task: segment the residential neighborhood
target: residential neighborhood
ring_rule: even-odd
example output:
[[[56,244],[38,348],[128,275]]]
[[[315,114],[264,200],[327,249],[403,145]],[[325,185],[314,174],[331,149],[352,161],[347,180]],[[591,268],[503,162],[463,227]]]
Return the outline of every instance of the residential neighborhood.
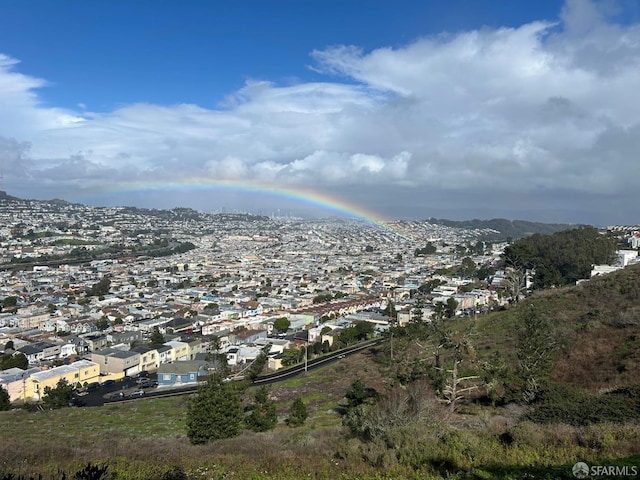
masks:
[[[476,315],[509,302],[508,273],[495,268],[506,243],[491,243],[481,240],[487,231],[447,227],[426,222],[398,222],[383,226],[342,219],[310,219],[267,217],[244,214],[203,214],[185,208],[166,211],[125,208],[99,208],[60,202],[4,201],[0,210],[0,303],[0,351],[14,356],[23,354],[25,364],[0,371],[0,382],[15,403],[40,402],[45,388],[55,386],[62,378],[79,389],[148,372],[157,373],[159,388],[194,383],[216,365],[211,354],[223,355],[231,371],[239,371],[269,345],[268,369],[274,370],[301,360],[304,355],[318,355],[357,340],[341,333],[364,322],[371,326],[369,336],[382,334],[392,324],[407,325],[416,315],[428,321],[438,304],[450,306],[448,315]],[[637,250],[620,253],[624,265],[637,260]],[[192,249],[164,251],[188,242]],[[277,319],[286,319],[284,331],[274,327]],[[155,246],[162,248],[162,255],[153,256]]]

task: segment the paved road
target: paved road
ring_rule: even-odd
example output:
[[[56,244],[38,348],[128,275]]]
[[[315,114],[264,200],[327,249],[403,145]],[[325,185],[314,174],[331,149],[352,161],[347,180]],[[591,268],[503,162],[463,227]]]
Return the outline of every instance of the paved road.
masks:
[[[192,385],[179,388],[144,388],[144,395],[140,397],[128,397],[133,392],[140,389],[135,382],[136,378],[128,378],[116,382],[112,385],[100,387],[79,398],[81,406],[102,406],[106,404],[134,401],[143,398],[163,397],[189,394],[197,391],[197,385]],[[358,344],[323,356],[295,366],[271,374],[260,376],[254,381],[252,385],[267,385],[288,380],[308,371],[311,371],[341,360],[348,356],[356,354],[381,343],[385,339],[379,338],[374,340]],[[123,398],[110,398],[118,392],[123,392]],[[150,374],[149,378],[153,381],[157,380],[157,374]]]
[[[102,406],[110,397],[119,392],[123,393],[125,397],[129,395],[133,392],[140,389],[136,382],[137,377],[125,377],[124,379],[116,381],[114,384],[105,386],[102,385],[82,396],[78,396],[77,398],[80,404],[79,406]],[[157,380],[157,374],[149,374],[149,378],[152,382]],[[156,389],[144,388],[145,394]]]

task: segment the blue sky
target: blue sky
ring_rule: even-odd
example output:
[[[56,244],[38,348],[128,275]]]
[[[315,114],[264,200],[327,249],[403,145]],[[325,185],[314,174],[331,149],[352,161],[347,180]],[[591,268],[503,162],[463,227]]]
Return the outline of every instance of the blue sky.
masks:
[[[636,92],[640,79],[640,8],[635,0],[495,1],[488,0],[418,1],[158,1],[60,2],[4,0],[0,5],[0,162],[6,191],[21,196],[170,207],[179,204],[214,210],[223,206],[242,209],[297,207],[284,201],[218,191],[175,194],[123,194],[141,184],[191,183],[194,178],[282,186],[332,195],[389,217],[513,218],[601,224],[638,222],[633,208],[639,167],[635,157],[640,129],[640,108]]]
[[[49,85],[41,90],[41,99],[48,104],[74,109],[80,104],[102,111],[115,108],[119,105],[140,102],[163,104],[192,103],[208,107],[219,107],[228,94],[242,87],[247,79],[272,81],[281,84],[323,80],[324,76],[310,69],[310,52],[333,45],[356,45],[368,51],[383,46],[401,46],[419,37],[482,27],[518,26],[533,19],[555,20],[563,4],[557,0],[512,0],[507,8],[492,0],[389,1],[371,0],[312,0],[215,2],[206,0],[177,2],[145,0],[97,2],[5,1],[0,8],[1,51],[21,60],[20,72],[46,79]]]

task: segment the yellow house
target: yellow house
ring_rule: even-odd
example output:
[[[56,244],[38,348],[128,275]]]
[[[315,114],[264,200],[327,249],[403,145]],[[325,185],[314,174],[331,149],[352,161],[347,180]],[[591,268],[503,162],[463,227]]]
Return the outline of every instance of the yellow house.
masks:
[[[31,383],[32,387],[32,395],[31,399],[37,401],[41,400],[44,395],[44,391],[46,387],[55,388],[57,384],[61,379],[65,379],[71,385],[90,383],[96,382],[100,380],[100,369],[98,364],[87,360],[81,360],[71,364],[53,368],[32,374],[27,383]]]
[[[140,357],[139,364],[139,370],[153,372],[157,371],[160,364],[160,355],[156,347],[150,346],[139,346],[131,349],[133,351],[139,353]]]
[[[10,402],[22,402],[33,397],[33,385],[29,378],[34,373],[42,371],[41,367],[36,367],[25,370],[16,367],[0,372],[0,387],[4,388],[9,394]]]
[[[190,349],[189,344],[185,342],[175,341],[171,341],[163,344],[172,348],[171,357],[172,361],[181,361],[190,360]]]

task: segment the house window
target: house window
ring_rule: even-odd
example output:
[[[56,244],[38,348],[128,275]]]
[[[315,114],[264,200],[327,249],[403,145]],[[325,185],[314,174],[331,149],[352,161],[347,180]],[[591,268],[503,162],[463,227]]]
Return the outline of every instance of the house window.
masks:
[[[192,380],[196,379],[195,378],[195,374],[191,373],[190,375],[189,373],[189,378]]]
[[[172,374],[163,374],[162,378],[163,378],[164,381],[170,381],[172,376],[170,375]]]
[[[75,373],[74,376],[74,378],[79,378],[79,373]]]

